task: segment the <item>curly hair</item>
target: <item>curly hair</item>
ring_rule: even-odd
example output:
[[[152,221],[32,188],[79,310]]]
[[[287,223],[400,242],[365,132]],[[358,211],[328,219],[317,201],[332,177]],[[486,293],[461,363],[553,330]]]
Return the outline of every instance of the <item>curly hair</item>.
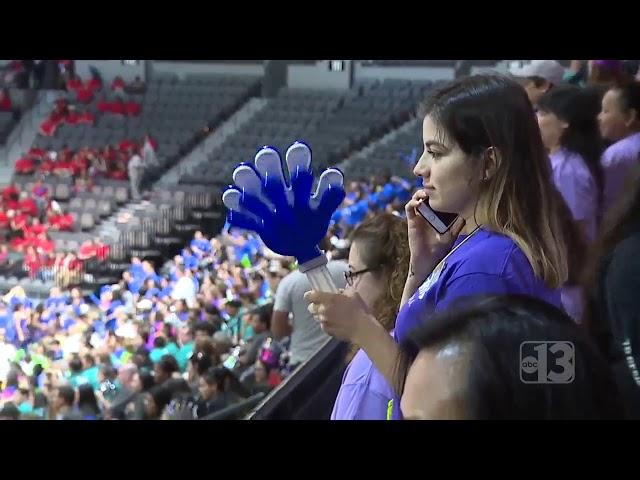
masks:
[[[367,220],[357,227],[351,235],[352,245],[357,242],[360,246],[361,258],[365,268],[375,269],[375,274],[384,281],[386,288],[383,293],[376,301],[373,307],[373,312],[382,325],[389,331],[393,329],[400,304],[405,283],[408,273],[410,254],[408,240],[407,225],[405,220],[390,213],[380,213]]]

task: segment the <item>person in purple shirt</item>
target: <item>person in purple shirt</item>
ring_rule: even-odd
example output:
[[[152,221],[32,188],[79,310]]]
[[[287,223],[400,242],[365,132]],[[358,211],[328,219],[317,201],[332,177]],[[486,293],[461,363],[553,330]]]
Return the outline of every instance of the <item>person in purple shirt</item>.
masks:
[[[345,273],[348,291],[358,292],[366,305],[374,314],[387,331],[391,332],[394,327],[408,269],[409,251],[406,222],[400,218],[388,213],[382,213],[362,223],[351,235],[351,246],[349,254],[349,271]],[[343,376],[342,383],[336,399],[331,420],[372,420],[385,418],[389,401],[394,398],[393,391],[362,349],[357,349]]]
[[[605,174],[604,197],[602,215],[606,215],[619,198],[630,170],[635,165],[640,164],[640,84],[636,82],[622,87],[615,87],[608,90],[602,100],[602,108],[598,117],[601,133],[604,138],[614,143],[606,149],[602,156],[601,163]]]
[[[522,294],[560,307],[560,288],[568,278],[567,249],[559,213],[558,197],[551,179],[551,171],[532,106],[524,90],[517,82],[501,75],[477,75],[457,80],[434,92],[423,105],[423,153],[413,172],[422,179],[424,188],[417,191],[406,205],[410,251],[409,270],[393,337],[367,309],[357,292],[336,293],[307,292],[305,297],[325,332],[340,339],[350,341],[361,347],[390,385],[398,385],[397,361],[403,354],[398,346],[414,328],[435,313],[446,310],[453,300],[483,294]],[[458,218],[446,234],[438,234],[416,210],[422,202],[428,202],[433,209],[457,214]],[[398,390],[388,404],[386,418],[401,418]]]
[[[569,85],[557,87],[544,94],[539,100],[537,116],[543,142],[550,153],[553,183],[562,196],[584,238],[584,244],[590,244],[595,240],[597,231],[604,181],[604,177],[600,163],[603,147],[599,132],[597,120],[600,98],[596,91]],[[575,321],[580,322],[584,308],[584,300],[582,290],[578,285],[568,284],[563,287],[561,295],[564,308]]]

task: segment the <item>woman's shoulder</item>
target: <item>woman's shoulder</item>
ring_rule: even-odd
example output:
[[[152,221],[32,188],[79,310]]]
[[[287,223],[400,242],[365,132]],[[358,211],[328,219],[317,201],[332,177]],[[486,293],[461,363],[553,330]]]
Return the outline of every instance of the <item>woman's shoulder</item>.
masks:
[[[640,150],[640,133],[631,135],[616,142],[609,146],[604,152],[602,157],[603,163],[605,166],[617,160],[631,158],[635,160]]]
[[[506,235],[488,230],[483,229],[476,240],[469,247],[465,252],[461,252],[455,262],[456,270],[456,276],[474,274],[495,275],[499,276],[503,275],[510,265],[526,263],[528,266],[528,261],[520,248],[512,238]]]

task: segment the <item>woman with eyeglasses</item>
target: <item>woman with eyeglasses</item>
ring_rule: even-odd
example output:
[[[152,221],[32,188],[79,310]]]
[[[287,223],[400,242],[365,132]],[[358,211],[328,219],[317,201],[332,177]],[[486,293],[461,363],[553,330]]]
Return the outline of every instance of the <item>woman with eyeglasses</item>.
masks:
[[[345,272],[346,292],[357,292],[366,306],[376,317],[388,333],[393,330],[408,270],[409,260],[409,250],[406,221],[390,213],[384,213],[375,216],[361,224],[351,235],[351,246],[349,254],[349,271]],[[331,419],[336,420],[366,420],[377,419],[386,412],[389,399],[393,393],[382,375],[375,368],[365,352],[356,345],[357,352],[347,367],[336,400]]]
[[[427,100],[422,107],[424,152],[413,170],[425,187],[416,192],[406,206],[410,252],[409,270],[400,307],[392,337],[374,315],[365,308],[357,293],[306,292],[305,297],[325,332],[335,337],[358,344],[390,385],[398,385],[399,375],[396,366],[404,354],[399,347],[415,328],[435,314],[447,310],[455,300],[485,294],[520,294],[535,298],[560,307],[560,287],[567,281],[569,270],[565,232],[561,218],[562,207],[551,179],[551,170],[532,105],[523,87],[513,80],[499,75],[476,75],[455,81],[437,90]],[[435,210],[456,214],[458,218],[446,234],[439,235],[416,210],[425,201]],[[399,392],[395,390],[388,400],[386,414],[376,418],[401,418]]]

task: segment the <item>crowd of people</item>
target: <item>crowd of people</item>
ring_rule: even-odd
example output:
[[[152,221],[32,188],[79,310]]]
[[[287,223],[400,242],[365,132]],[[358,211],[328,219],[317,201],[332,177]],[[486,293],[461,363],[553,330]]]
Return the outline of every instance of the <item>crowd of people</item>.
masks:
[[[4,344],[0,378],[3,382],[5,404],[15,406],[22,418],[99,418],[125,419],[148,418],[201,418],[260,392],[268,392],[301,363],[311,357],[327,338],[303,305],[302,295],[310,288],[305,276],[295,269],[295,260],[270,253],[254,235],[227,227],[219,236],[209,240],[199,231],[181,252],[158,270],[150,262],[134,258],[118,284],[105,286],[96,294],[85,298],[78,288],[66,289],[54,288],[41,303],[27,298],[20,286],[9,292],[0,304],[0,330]],[[335,260],[330,263],[337,284],[345,286],[346,258],[349,248],[348,236],[353,226],[337,224],[327,237],[325,249]],[[376,193],[385,190],[386,178],[349,184],[345,210],[360,201],[376,199],[381,210],[387,205],[377,200]],[[387,198],[389,209],[402,189],[398,188]]]
[[[269,251],[254,234],[225,227],[220,235],[209,240],[199,231],[181,253],[157,270],[151,262],[134,258],[120,281],[85,299],[77,288],[67,292],[55,288],[43,303],[32,302],[18,286],[3,297],[0,306],[2,406],[0,417],[66,419],[201,419],[273,388],[315,353],[330,336],[350,343],[348,363],[333,409],[332,419],[512,419],[637,418],[640,414],[638,311],[640,179],[640,87],[623,64],[609,61],[574,62],[568,72],[555,61],[535,61],[509,76],[487,74],[462,78],[430,94],[421,107],[424,151],[413,168],[420,185],[391,175],[347,184],[345,202],[336,212],[321,248],[329,258],[328,268],[339,293],[314,292],[294,260]],[[549,359],[547,372],[522,367],[522,344],[530,341],[557,342]],[[436,211],[457,215],[445,234],[438,234],[417,211],[425,201]],[[539,348],[530,354],[547,355]]]
[[[83,262],[94,259],[105,262],[109,251],[109,247],[98,239],[83,242],[78,252],[64,252],[56,251],[54,242],[48,235],[48,231],[74,231],[74,221],[72,215],[64,212],[59,203],[52,198],[52,192],[39,178],[34,184],[30,192],[21,190],[16,184],[11,184],[1,190],[0,201],[0,233],[3,243],[0,249],[0,270],[5,274],[15,274],[19,275],[23,272],[33,279],[38,278],[44,281],[55,280],[62,286],[80,282],[83,269]],[[9,257],[11,252],[22,255],[22,262],[12,262]]]
[[[147,134],[142,140],[123,139],[118,145],[108,145],[102,148],[91,148],[86,146],[74,152],[68,146],[64,146],[60,151],[47,151],[41,148],[33,147],[21,158],[16,161],[14,169],[16,174],[23,175],[53,175],[60,178],[74,178],[75,186],[80,191],[90,191],[91,187],[100,178],[104,178],[116,180],[128,180],[131,172],[130,161],[139,155],[140,161],[152,168],[157,162],[156,150],[157,142]]]

